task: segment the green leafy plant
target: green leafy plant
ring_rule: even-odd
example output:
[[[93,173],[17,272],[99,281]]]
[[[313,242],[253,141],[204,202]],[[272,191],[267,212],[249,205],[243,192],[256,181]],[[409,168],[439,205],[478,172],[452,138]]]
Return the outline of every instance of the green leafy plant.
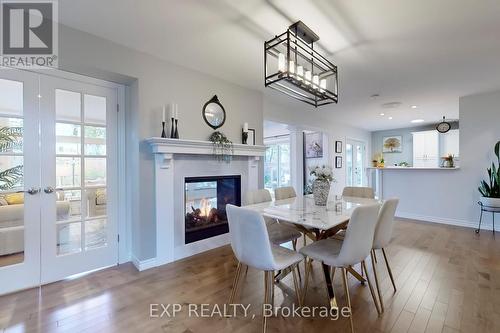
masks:
[[[484,180],[480,182],[480,185],[478,189],[481,194],[485,197],[494,198],[500,198],[500,140],[495,144],[494,150],[497,160],[498,165],[497,167],[493,161],[491,167],[487,169],[488,176],[488,182]]]
[[[14,149],[21,149],[22,145],[23,127],[0,127],[0,152],[8,152]],[[0,190],[4,191],[9,190],[15,187],[19,184],[22,179],[23,175],[23,165],[19,165],[2,171],[0,171]]]
[[[233,142],[228,139],[224,134],[218,131],[215,131],[210,135],[209,140],[213,145],[213,154],[219,162],[225,161],[224,162],[228,163],[232,160],[232,156],[234,151],[233,146]]]
[[[23,127],[0,127],[0,152],[6,152],[12,149],[20,148],[22,145],[22,141],[19,139],[22,138],[23,132]]]
[[[23,165],[18,165],[18,166],[11,168],[5,170],[0,172],[0,190],[4,191],[9,190],[18,185],[23,176]]]

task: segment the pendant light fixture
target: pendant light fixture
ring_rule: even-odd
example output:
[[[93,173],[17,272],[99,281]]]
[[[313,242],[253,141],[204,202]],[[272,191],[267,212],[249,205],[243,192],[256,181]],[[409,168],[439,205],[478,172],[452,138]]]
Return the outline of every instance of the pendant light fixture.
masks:
[[[290,26],[287,31],[264,43],[265,86],[279,91],[287,95],[316,107],[338,102],[338,76],[337,67],[314,49],[314,43],[320,39],[313,31],[302,22],[298,21]]]

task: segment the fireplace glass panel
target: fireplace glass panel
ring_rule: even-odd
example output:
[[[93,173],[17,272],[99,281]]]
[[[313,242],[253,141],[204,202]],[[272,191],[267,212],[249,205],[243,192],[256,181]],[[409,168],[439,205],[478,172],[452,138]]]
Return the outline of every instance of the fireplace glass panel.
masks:
[[[228,232],[228,225],[226,212],[225,208],[227,204],[231,204],[239,206],[241,203],[241,184],[240,176],[221,176],[219,177],[198,177],[186,178],[185,183],[185,242],[186,244],[223,234]]]

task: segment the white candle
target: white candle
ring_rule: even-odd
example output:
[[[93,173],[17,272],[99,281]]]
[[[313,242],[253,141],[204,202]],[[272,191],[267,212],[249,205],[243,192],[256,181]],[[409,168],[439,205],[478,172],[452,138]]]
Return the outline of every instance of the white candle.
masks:
[[[166,122],[166,107],[164,104],[163,108],[162,117],[162,122]]]
[[[175,118],[175,105],[176,104],[172,103],[169,105],[170,113],[170,118]]]
[[[179,120],[177,119],[179,119],[178,112],[178,104],[175,104],[175,119]]]
[[[243,127],[243,131],[246,132],[248,132],[248,124],[249,123],[245,122]]]
[[[278,69],[280,72],[284,72],[286,70],[285,65],[286,61],[285,60],[285,55],[281,53],[279,53],[278,56]]]

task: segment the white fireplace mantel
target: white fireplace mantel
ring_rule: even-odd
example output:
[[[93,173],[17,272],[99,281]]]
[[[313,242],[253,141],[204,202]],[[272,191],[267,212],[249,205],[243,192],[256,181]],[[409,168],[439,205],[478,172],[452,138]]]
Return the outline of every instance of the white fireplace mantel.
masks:
[[[208,155],[213,154],[213,145],[210,141],[175,139],[155,137],[145,140],[152,148],[152,152],[155,154],[162,154],[163,161],[160,166],[162,168],[169,168],[174,154]],[[257,161],[265,155],[266,146],[256,145],[233,144],[233,156],[245,156],[252,157]]]
[[[154,263],[150,263],[147,267],[152,267],[161,265],[227,244],[230,240],[227,234],[217,236],[188,244],[183,244],[183,235],[179,231],[179,225],[184,226],[183,214],[178,213],[184,209],[183,194],[183,184],[180,185],[179,180],[187,176],[196,176],[217,175],[221,173],[238,174],[246,175],[242,179],[242,190],[256,190],[260,179],[258,163],[265,154],[266,146],[254,145],[233,144],[233,156],[237,157],[230,164],[223,162],[217,163],[213,156],[213,146],[211,142],[207,141],[173,139],[154,137],[145,140],[155,157],[154,162],[156,230],[156,256]],[[200,161],[194,164],[193,161]]]

